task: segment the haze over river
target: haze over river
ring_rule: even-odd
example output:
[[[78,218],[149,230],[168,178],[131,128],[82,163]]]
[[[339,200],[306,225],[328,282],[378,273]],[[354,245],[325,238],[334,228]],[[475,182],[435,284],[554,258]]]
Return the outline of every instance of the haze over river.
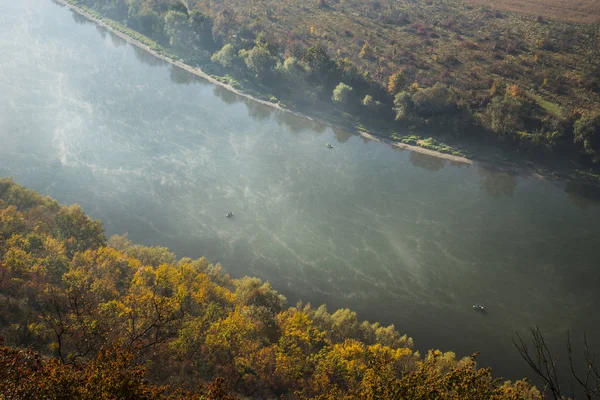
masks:
[[[494,366],[495,374],[513,378],[529,372],[511,343],[511,335],[537,323],[553,345],[563,345],[568,329],[575,337],[586,332],[597,341],[600,330],[600,202],[597,188],[494,171],[479,165],[463,165],[373,142],[259,104],[233,94],[156,59],[58,5],[42,0],[0,0],[0,174],[65,203],[79,203],[92,217],[102,219],[108,235],[127,232],[135,243],[169,246],[178,256],[207,257],[235,277],[250,275],[269,280],[294,304],[297,300],[356,310],[360,318],[396,324],[398,330],[414,337],[418,349],[438,348],[464,356],[480,350],[480,364]],[[470,306],[478,301],[487,307],[488,315],[475,312]],[[232,210],[236,218],[224,218]]]

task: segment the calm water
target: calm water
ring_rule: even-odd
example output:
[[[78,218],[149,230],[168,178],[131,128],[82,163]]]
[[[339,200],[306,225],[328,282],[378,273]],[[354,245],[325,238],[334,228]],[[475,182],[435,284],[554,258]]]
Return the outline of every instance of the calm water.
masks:
[[[91,216],[103,220],[108,234],[127,232],[136,243],[168,245],[180,256],[206,256],[236,277],[250,275],[268,279],[294,303],[296,299],[355,309],[362,318],[396,324],[399,330],[413,336],[420,350],[432,347],[455,351],[462,356],[481,350],[481,364],[492,365],[498,374],[513,378],[528,372],[511,344],[510,335],[538,323],[553,344],[562,344],[567,330],[596,337],[600,327],[598,284],[600,280],[600,206],[598,190],[564,182],[552,182],[490,170],[477,165],[454,165],[443,160],[378,144],[245,100],[157,60],[47,0],[0,0],[0,174],[66,203],[79,202]],[[490,312],[485,316],[470,309],[473,302],[485,304]],[[223,216],[230,210],[236,215],[232,221]],[[335,144],[332,151],[323,146],[328,142]]]

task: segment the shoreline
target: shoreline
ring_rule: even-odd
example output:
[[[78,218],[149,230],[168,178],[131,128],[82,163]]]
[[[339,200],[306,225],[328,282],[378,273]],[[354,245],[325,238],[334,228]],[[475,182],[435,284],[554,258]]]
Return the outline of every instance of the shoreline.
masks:
[[[387,138],[356,129],[349,129],[348,127],[339,125],[286,108],[276,103],[259,99],[249,94],[239,90],[228,84],[221,82],[205,72],[200,68],[191,66],[185,63],[164,55],[160,54],[142,42],[126,34],[115,29],[102,20],[89,13],[84,9],[65,0],[51,0],[54,2],[64,6],[77,13],[131,44],[147,52],[153,56],[203,79],[213,84],[221,87],[235,94],[269,107],[320,123],[330,127],[338,127],[354,135],[359,136],[372,141],[383,143],[399,148],[424,154],[450,161],[470,165],[474,161],[466,157],[443,153],[418,146],[401,143]]]

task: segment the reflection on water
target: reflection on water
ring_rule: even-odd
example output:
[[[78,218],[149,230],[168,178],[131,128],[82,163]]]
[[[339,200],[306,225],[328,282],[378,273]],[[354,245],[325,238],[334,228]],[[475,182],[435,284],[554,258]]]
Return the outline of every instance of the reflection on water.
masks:
[[[109,37],[113,46],[116,48],[122,47],[128,44],[128,42],[124,39],[114,34],[110,34]],[[99,29],[104,31],[105,33],[108,30],[104,28],[97,25]]]
[[[481,178],[481,188],[490,196],[498,198],[503,197],[512,197],[517,186],[517,175],[511,172],[494,169],[493,167],[487,166],[479,165],[477,171]]]
[[[89,19],[74,11],[71,11],[71,13],[72,17],[75,22],[76,23],[80,25],[91,24],[93,24],[93,22],[89,20]],[[55,3],[58,4],[60,3]]]
[[[587,209],[591,207],[600,207],[600,186],[589,184],[571,181],[566,184],[565,190],[571,203],[581,209]]]
[[[219,85],[215,85],[213,89],[213,92],[215,96],[222,100],[225,104],[230,105],[234,104],[239,101],[240,101],[241,97]]]
[[[276,120],[279,126],[287,128],[291,132],[295,134],[299,134],[310,130],[312,126],[311,121],[300,117],[294,114],[285,112],[278,112]]]
[[[426,169],[433,172],[439,171],[446,166],[446,161],[445,159],[414,151],[410,153],[410,161],[413,166]]]
[[[337,141],[340,144],[346,143],[350,138],[354,136],[354,135],[345,130],[342,129],[337,127],[332,127],[332,130]],[[324,128],[324,125],[320,125],[323,126]]]
[[[181,85],[187,85],[199,83],[203,83],[208,84],[208,82],[196,75],[174,65],[170,65],[170,78],[172,82]],[[155,56],[151,58],[157,59]]]
[[[240,99],[245,105],[248,111],[248,115],[255,120],[260,122],[271,118],[275,109],[271,107],[266,107],[263,105],[246,97],[241,96]]]
[[[131,46],[135,56],[135,58],[143,64],[151,66],[166,66],[168,63],[165,61],[152,55],[146,51],[136,46]]]

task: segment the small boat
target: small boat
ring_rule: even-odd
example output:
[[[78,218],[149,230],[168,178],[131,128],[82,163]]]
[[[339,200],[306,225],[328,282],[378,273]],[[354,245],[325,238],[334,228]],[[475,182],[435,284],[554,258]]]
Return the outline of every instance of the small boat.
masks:
[[[330,149],[333,149],[333,146],[329,143],[328,143],[324,146]]]
[[[474,310],[479,311],[485,312],[485,308],[480,304],[475,304],[472,306]]]
[[[225,216],[230,219],[233,218],[234,214],[231,212],[230,212],[225,215]]]

